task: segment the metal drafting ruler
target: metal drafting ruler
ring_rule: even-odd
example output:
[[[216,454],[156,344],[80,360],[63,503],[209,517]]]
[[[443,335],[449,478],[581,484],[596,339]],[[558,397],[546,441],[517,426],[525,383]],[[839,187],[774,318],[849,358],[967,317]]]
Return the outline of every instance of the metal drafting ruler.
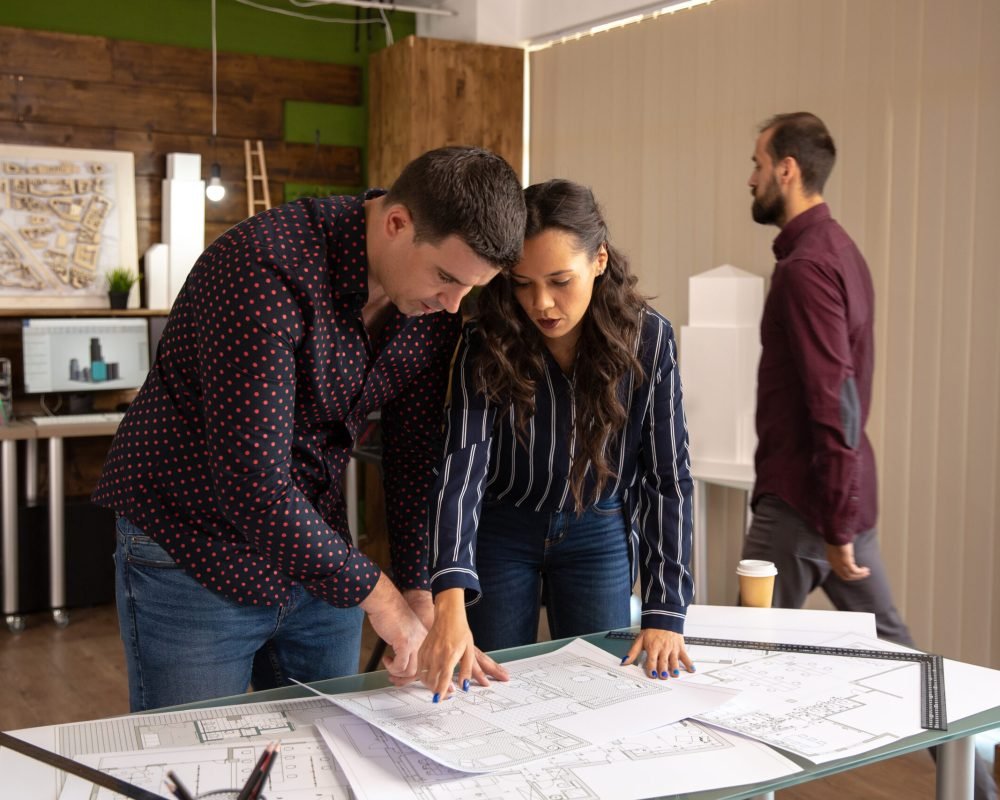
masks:
[[[162,800],[162,796],[127,782],[107,773],[56,753],[47,750],[0,731],[0,747],[7,747],[26,756],[87,780],[99,786],[104,787],[133,800]]]
[[[694,637],[685,637],[685,644],[727,648],[834,656],[919,663],[921,671],[921,727],[928,730],[948,731],[945,699],[944,665],[942,656],[927,653],[869,650],[813,645],[763,642]],[[633,631],[622,630],[606,633],[606,639],[634,640],[637,634]]]

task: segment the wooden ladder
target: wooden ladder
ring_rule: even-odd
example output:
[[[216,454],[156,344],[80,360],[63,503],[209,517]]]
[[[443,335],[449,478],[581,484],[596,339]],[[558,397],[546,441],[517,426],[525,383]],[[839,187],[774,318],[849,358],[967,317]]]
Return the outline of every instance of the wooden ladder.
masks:
[[[244,143],[245,162],[246,168],[247,202],[248,216],[252,216],[259,211],[265,210],[271,207],[268,181],[265,158],[262,140],[255,140],[254,146],[248,138]],[[259,182],[262,196],[258,199],[256,195],[256,186]],[[253,160],[256,159],[256,166]]]

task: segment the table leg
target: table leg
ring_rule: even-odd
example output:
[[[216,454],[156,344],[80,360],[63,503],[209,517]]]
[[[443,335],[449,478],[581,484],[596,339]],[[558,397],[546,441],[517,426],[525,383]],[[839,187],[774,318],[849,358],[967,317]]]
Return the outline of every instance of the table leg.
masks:
[[[345,499],[349,530],[353,545],[358,546],[360,536],[359,523],[358,485],[357,462],[353,457],[348,460],[345,478]]]
[[[944,743],[938,747],[936,774],[936,800],[969,800],[973,797],[974,773],[975,739],[970,736]]]
[[[38,492],[38,439],[27,439],[25,442],[26,451],[25,466],[25,477],[26,505],[31,506],[37,502]]]
[[[62,437],[51,437],[49,441],[49,531],[50,553],[50,602],[53,618],[57,625],[64,627],[69,621],[65,598],[65,516],[63,442]]]
[[[7,626],[11,632],[16,633],[24,630],[24,618],[18,614],[19,565],[17,511],[17,440],[7,439],[2,442],[2,454],[0,458],[0,481],[2,481],[2,549],[4,590],[3,591],[3,610]]]
[[[703,481],[695,479],[693,483],[693,563],[693,575],[695,590],[695,601],[701,604],[709,604],[707,556],[707,537],[708,533],[707,518],[707,484]]]

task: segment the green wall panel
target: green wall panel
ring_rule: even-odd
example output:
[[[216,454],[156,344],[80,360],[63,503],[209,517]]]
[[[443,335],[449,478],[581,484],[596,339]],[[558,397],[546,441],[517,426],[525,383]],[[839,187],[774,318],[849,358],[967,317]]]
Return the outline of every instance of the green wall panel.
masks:
[[[366,147],[367,116],[364,107],[297,101],[285,101],[285,141],[300,143]]]
[[[40,0],[34,3],[23,0],[1,0],[0,5],[0,24],[11,26],[173,45],[207,48],[211,46],[211,0]],[[382,24],[355,25],[309,21],[253,8],[233,0],[217,0],[217,37],[219,50],[366,66],[368,54],[386,46]],[[355,9],[346,5],[300,9],[283,0],[253,0],[258,4],[309,15],[355,21]],[[411,14],[387,12],[396,40],[415,32],[415,17]],[[355,28],[360,28],[356,47]]]

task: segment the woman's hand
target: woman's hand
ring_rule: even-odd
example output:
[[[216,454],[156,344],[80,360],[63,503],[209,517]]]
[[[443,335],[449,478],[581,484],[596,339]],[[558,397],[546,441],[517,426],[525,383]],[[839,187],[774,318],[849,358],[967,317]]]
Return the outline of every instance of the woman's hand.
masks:
[[[455,682],[467,692],[472,679],[481,685],[488,685],[488,676],[506,681],[510,677],[505,669],[475,647],[472,634],[467,621],[464,604],[464,589],[456,588],[441,591],[434,600],[434,622],[419,652],[420,677],[424,684],[434,692],[434,703],[447,697],[452,691],[452,676],[457,665],[459,671]]]
[[[680,664],[682,664],[687,672],[694,672],[695,668],[685,648],[683,635],[669,631],[649,628],[641,630],[623,661],[623,665],[634,663],[644,649],[648,655],[643,669],[649,677],[658,678],[677,677],[680,673]]]

